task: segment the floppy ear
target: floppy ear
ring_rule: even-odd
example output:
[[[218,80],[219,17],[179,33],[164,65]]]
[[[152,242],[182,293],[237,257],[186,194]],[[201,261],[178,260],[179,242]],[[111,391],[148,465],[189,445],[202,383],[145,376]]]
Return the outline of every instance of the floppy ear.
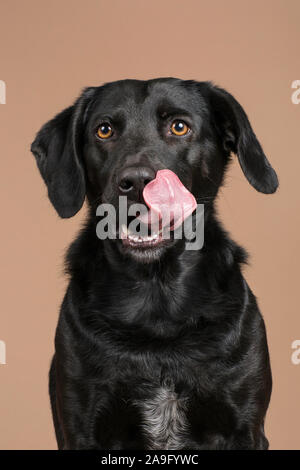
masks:
[[[63,218],[69,218],[76,214],[82,206],[85,198],[85,178],[82,160],[81,150],[82,146],[84,117],[85,111],[94,93],[95,88],[87,88],[73,105],[60,113],[41,128],[31,146],[31,150],[35,157],[41,174],[48,188],[48,194],[49,198],[59,215]]]
[[[225,150],[229,152],[234,152],[238,157],[240,165],[244,174],[249,182],[256,190],[266,194],[275,192],[278,186],[278,181],[276,173],[267,159],[260,144],[255,135],[245,112],[242,107],[230,93],[209,83],[209,98],[217,130],[220,134]]]

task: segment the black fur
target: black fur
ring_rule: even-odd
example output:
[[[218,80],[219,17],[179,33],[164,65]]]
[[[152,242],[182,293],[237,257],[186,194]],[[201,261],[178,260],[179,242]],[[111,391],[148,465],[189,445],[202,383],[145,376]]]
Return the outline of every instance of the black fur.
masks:
[[[245,176],[258,191],[271,194],[278,186],[276,174],[268,162],[241,106],[230,94],[208,82],[183,81],[178,79],[167,78],[147,81],[126,80],[86,89],[74,105],[58,115],[41,129],[31,147],[48,188],[49,197],[60,216],[71,217],[80,209],[86,194],[89,207],[88,217],[84,228],[68,250],[67,263],[70,281],[62,306],[55,341],[56,350],[50,372],[50,394],[58,447],[62,449],[147,449],[156,447],[147,434],[143,405],[153,398],[162,386],[173,392],[179,403],[184,403],[186,427],[184,436],[178,436],[182,449],[267,449],[268,442],[264,434],[264,420],[271,393],[271,376],[264,323],[254,297],[241,272],[241,268],[246,259],[245,251],[232,241],[216,219],[214,202],[232,152],[236,153]],[[205,244],[200,251],[185,251],[183,240],[173,241],[156,249],[140,250],[124,247],[120,240],[99,240],[96,235],[96,206],[103,201],[118,205],[118,174],[127,166],[148,167],[155,171],[165,168],[173,170],[193,193],[199,203],[205,203]],[[180,139],[168,133],[170,122],[175,118],[185,119],[193,132]],[[113,125],[115,133],[108,141],[100,141],[95,135],[98,126],[104,119]],[[170,448],[167,441],[162,448]]]

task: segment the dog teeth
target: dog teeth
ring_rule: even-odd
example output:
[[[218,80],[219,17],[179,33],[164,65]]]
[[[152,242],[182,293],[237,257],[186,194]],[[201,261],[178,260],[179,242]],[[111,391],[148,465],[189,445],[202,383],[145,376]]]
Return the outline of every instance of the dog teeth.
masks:
[[[122,225],[121,229],[123,238],[128,238],[131,242],[136,243],[149,242],[157,240],[159,236],[160,232],[159,233],[155,233],[149,236],[141,236],[137,234],[133,234],[125,224],[122,224]]]
[[[147,236],[143,237],[131,234],[127,231],[127,236],[129,240],[135,243],[150,242],[158,239],[158,234],[156,233],[150,236]],[[124,228],[123,231],[124,233]]]
[[[128,239],[132,241],[137,242],[138,241],[138,237],[134,235],[128,234]]]

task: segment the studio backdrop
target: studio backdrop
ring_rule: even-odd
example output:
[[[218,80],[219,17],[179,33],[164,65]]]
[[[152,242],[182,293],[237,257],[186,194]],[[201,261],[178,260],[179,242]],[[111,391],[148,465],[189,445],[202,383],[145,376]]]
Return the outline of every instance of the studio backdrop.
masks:
[[[184,79],[210,80],[231,92],[246,110],[253,127],[279,177],[280,187],[274,195],[260,195],[247,183],[235,157],[227,174],[226,181],[218,196],[218,210],[220,218],[235,240],[243,245],[251,255],[243,273],[256,296],[266,324],[273,378],[273,392],[266,420],[266,432],[272,449],[300,449],[300,379],[299,238],[300,112],[300,0],[185,0],[153,0],[149,2],[141,0],[54,0],[50,2],[35,0],[3,0],[0,5],[0,81],[1,249],[0,368],[0,449],[56,449],[48,395],[48,371],[54,348],[54,337],[59,309],[68,280],[64,277],[63,258],[65,250],[85,220],[85,209],[72,219],[61,220],[51,207],[43,184],[30,151],[30,146],[38,129],[58,112],[71,104],[84,87],[126,78],[148,79],[158,77],[176,77]]]

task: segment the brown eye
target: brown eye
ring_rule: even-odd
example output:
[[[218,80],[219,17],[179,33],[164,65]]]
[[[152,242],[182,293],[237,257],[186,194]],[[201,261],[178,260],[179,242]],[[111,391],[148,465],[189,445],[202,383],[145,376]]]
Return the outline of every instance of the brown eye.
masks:
[[[178,136],[182,136],[186,135],[189,131],[190,129],[186,123],[183,121],[177,120],[173,122],[171,126],[171,131],[174,135]]]
[[[99,127],[97,131],[97,136],[102,139],[107,139],[111,137],[113,133],[111,126],[107,123],[102,123]]]

